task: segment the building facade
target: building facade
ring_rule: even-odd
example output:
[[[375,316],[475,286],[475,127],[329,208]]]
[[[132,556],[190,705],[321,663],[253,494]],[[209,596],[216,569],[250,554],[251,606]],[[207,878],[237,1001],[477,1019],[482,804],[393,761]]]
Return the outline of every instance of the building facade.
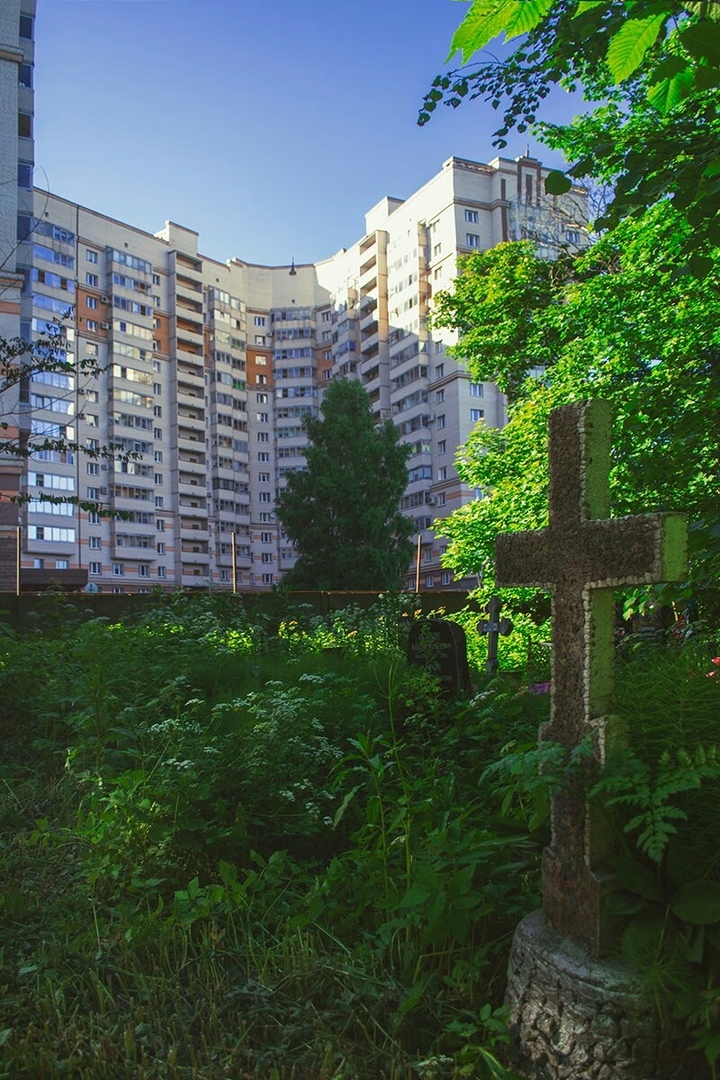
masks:
[[[40,372],[2,405],[4,419],[39,440],[56,438],[81,445],[85,452],[43,448],[24,464],[0,462],[5,490],[20,490],[26,499],[19,512],[22,566],[44,583],[81,570],[102,591],[148,592],[153,586],[270,589],[294,563],[295,554],[275,515],[275,500],[291,471],[304,467],[304,417],[318,413],[327,381],[347,376],[363,381],[378,422],[391,419],[411,449],[403,508],[419,537],[421,589],[446,588],[456,584],[441,563],[443,540],[435,521],[477,496],[458,480],[454,454],[480,419],[496,427],[505,423],[505,401],[492,383],[475,383],[448,353],[454,335],[428,327],[433,293],[451,287],[460,255],[529,235],[548,257],[582,240],[584,207],[581,193],[547,200],[540,161],[527,157],[482,163],[454,158],[408,199],[384,198],[366,214],[362,237],[316,265],[260,266],[234,259],[223,263],[198,253],[198,234],[173,222],[154,235],[47,192],[32,189],[32,60],[33,0],[11,0],[0,20],[0,77],[6,85],[0,122],[17,143],[16,182],[0,185],[0,239],[3,255],[2,335],[36,340],[59,326],[65,358],[76,363],[74,373]],[[111,443],[125,453],[121,459],[104,457],[100,450]],[[415,587],[415,566],[405,584]]]

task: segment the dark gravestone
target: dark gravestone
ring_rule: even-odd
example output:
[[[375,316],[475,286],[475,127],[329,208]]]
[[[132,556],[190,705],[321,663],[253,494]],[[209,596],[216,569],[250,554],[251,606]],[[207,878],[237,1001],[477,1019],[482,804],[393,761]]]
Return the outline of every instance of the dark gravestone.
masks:
[[[463,628],[455,623],[438,619],[423,619],[414,622],[411,627],[408,640],[407,659],[410,664],[423,668],[430,674],[438,678],[441,690],[445,696],[455,698],[468,691],[470,687],[466,638]]]

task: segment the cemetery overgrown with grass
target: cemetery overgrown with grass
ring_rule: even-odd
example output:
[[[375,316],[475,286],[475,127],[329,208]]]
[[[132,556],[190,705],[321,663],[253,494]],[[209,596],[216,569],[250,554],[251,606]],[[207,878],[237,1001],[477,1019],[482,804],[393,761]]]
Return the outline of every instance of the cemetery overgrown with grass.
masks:
[[[571,755],[536,738],[549,712],[547,628],[526,621],[500,644],[501,671],[490,680],[476,610],[452,616],[466,627],[472,687],[460,695],[443,694],[432,666],[407,665],[408,627],[419,617],[413,597],[387,593],[366,611],[354,605],[323,616],[279,593],[276,613],[252,616],[238,597],[161,596],[119,622],[93,615],[91,604],[50,597],[35,629],[16,632],[0,622],[0,688],[3,761],[0,803],[2,962],[1,1077],[266,1078],[306,1080],[512,1076],[513,1046],[503,1006],[508,951],[518,920],[539,906],[540,852],[549,839],[549,799],[560,784],[579,777],[618,831],[617,887],[608,900],[625,924],[622,944],[661,1009],[680,1017],[711,1068],[720,1048],[718,959],[720,955],[720,876],[715,849],[720,767],[714,746],[720,676],[719,641],[703,633],[651,643],[631,638],[620,652],[616,704],[628,730],[627,747],[599,778],[582,747]]]

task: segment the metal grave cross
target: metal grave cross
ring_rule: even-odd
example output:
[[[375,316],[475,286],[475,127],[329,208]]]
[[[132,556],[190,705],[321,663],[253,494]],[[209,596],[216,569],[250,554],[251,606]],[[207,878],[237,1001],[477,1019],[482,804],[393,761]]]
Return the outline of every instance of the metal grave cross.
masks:
[[[496,583],[500,586],[548,587],[552,595],[552,685],[551,718],[540,737],[574,748],[592,731],[597,737],[596,752],[601,763],[604,757],[604,720],[609,709],[613,675],[614,589],[624,586],[681,579],[686,560],[686,529],[683,517],[676,514],[649,514],[609,519],[609,460],[611,433],[610,408],[606,401],[595,400],[565,406],[551,412],[549,436],[549,527],[538,531],[501,534],[496,540]],[[543,908],[548,926],[599,955],[609,943],[603,896],[602,862],[608,855],[604,831],[594,818],[578,783],[565,788],[553,798],[550,846],[543,852]]]
[[[481,634],[488,634],[488,654],[486,664],[486,673],[492,676],[498,669],[498,635],[507,636],[513,629],[513,624],[507,617],[499,619],[502,602],[497,596],[493,596],[483,610],[488,614],[489,618],[481,621],[477,624],[477,631]]]

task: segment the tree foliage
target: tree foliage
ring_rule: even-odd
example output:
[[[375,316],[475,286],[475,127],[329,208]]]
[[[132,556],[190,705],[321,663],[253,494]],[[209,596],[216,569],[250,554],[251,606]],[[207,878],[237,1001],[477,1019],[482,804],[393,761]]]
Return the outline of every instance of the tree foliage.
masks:
[[[539,124],[540,139],[563,151],[574,163],[565,176],[556,172],[548,177],[548,191],[558,194],[569,189],[572,180],[586,176],[615,181],[615,196],[599,225],[612,226],[628,215],[637,214],[668,194],[693,226],[693,233],[685,237],[683,252],[697,277],[711,269],[707,249],[720,244],[720,151],[720,4],[715,0],[474,0],[453,39],[448,60],[459,51],[466,66],[488,43],[523,39],[504,60],[482,58],[461,69],[436,78],[419,114],[419,123],[426,123],[439,101],[456,108],[464,99],[481,98],[497,109],[504,107],[503,123],[495,132],[495,145],[502,148],[511,129],[521,132],[541,121],[541,105],[555,84],[571,91],[581,87],[586,99],[599,105],[567,126]]]
[[[452,291],[436,294],[431,324],[438,328],[451,328],[460,332],[460,343],[450,351],[471,367],[478,381],[493,381],[512,401],[516,398],[527,375],[534,367],[550,365],[553,361],[557,345],[557,339],[549,309],[562,301],[561,285],[570,271],[573,261],[565,257],[555,262],[537,259],[532,241],[502,243],[489,250],[476,252],[465,257]]]
[[[459,453],[459,471],[469,486],[485,490],[487,496],[455,511],[442,525],[450,540],[446,561],[458,574],[475,573],[493,563],[495,536],[502,531],[540,528],[547,524],[547,428],[550,409],[571,401],[601,396],[611,401],[614,415],[613,464],[610,481],[613,515],[672,510],[687,512],[691,531],[691,588],[708,609],[718,601],[716,581],[720,570],[720,509],[717,498],[717,478],[720,472],[720,331],[716,319],[720,258],[703,282],[677,273],[678,261],[669,256],[689,231],[681,216],[665,201],[639,219],[625,221],[576,260],[571,274],[557,284],[552,304],[543,290],[536,305],[521,316],[529,325],[525,338],[538,341],[551,334],[556,358],[541,378],[528,377],[521,385],[504,430],[491,429],[480,423]],[[477,302],[474,312],[477,325],[504,318],[517,319],[513,291]],[[479,357],[459,346],[474,379],[489,378],[496,358],[490,350]],[[467,259],[460,278],[474,276],[475,265]],[[522,283],[528,276],[527,254],[519,261]],[[526,364],[522,351],[514,362],[518,373]],[[473,295],[467,282],[463,294]]]
[[[339,380],[328,385],[321,408],[322,418],[308,418],[305,425],[309,439],[305,469],[289,474],[288,484],[277,500],[277,512],[285,531],[300,552],[296,566],[283,578],[293,589],[385,589],[398,587],[413,554],[409,538],[413,524],[397,510],[407,483],[406,461],[410,449],[398,443],[398,432],[390,420],[375,427],[366,390],[355,380]]]

